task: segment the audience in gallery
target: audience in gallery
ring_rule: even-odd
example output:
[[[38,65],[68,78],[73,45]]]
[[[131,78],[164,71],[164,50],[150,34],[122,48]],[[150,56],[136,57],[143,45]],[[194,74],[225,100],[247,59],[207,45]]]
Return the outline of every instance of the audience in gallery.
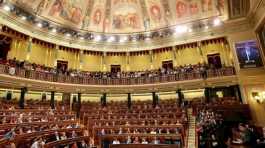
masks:
[[[56,68],[47,67],[43,65],[33,64],[35,63],[30,63],[26,61],[19,61],[14,58],[15,59],[4,61],[5,60],[0,60],[0,64],[8,65],[9,67],[9,73],[14,75],[16,70],[16,68],[21,68],[26,70],[30,70],[38,72],[48,73],[55,74],[65,75],[74,77],[79,76],[77,77],[98,78],[107,78],[132,78],[149,77],[162,76],[167,75],[180,74],[195,73],[199,74],[204,78],[208,77],[207,76],[207,70],[211,69],[215,69],[215,66],[212,64],[208,65],[199,63],[195,65],[190,65],[192,64],[175,67],[172,69],[168,68],[168,69],[163,68],[155,70],[140,71],[130,72],[118,72],[114,73],[108,72],[94,72],[82,71],[70,69],[68,70],[64,68],[59,69],[55,67]]]
[[[222,118],[223,117],[219,114],[209,110],[201,110],[198,114],[197,116],[196,129],[199,136],[200,147],[203,148],[207,146],[207,137],[209,137],[208,134],[211,133],[221,126],[223,121]],[[210,135],[211,143],[210,145],[213,147],[219,147],[214,134],[212,134]]]
[[[197,128],[197,132],[199,136],[199,147],[202,148],[209,147],[218,148],[222,148],[229,147],[237,145],[242,145],[246,147],[247,148],[249,147],[262,148],[265,146],[265,127],[262,128],[262,132],[260,132],[260,128],[256,126],[250,126],[249,124],[243,123],[232,123],[232,124],[226,121],[224,121],[222,115],[219,114],[211,110],[201,110],[197,115],[197,122],[196,124]],[[238,126],[233,126],[236,124]]]

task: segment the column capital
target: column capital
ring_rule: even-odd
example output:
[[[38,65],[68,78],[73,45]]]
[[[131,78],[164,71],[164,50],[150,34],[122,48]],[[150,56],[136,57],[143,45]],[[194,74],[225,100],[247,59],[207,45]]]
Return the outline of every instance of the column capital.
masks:
[[[79,54],[84,54],[85,49],[80,49],[79,52]]]
[[[32,42],[33,39],[30,35],[29,38],[29,42]]]
[[[153,50],[149,50],[149,54],[152,55],[153,54]]]

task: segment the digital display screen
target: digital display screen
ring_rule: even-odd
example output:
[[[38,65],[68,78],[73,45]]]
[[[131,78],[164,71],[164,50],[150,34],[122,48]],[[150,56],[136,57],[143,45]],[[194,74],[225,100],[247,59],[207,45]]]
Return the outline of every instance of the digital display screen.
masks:
[[[264,66],[263,65],[261,57],[259,50],[259,48],[256,40],[247,40],[249,41],[240,42],[235,44],[237,55],[240,64],[240,68],[252,68]]]

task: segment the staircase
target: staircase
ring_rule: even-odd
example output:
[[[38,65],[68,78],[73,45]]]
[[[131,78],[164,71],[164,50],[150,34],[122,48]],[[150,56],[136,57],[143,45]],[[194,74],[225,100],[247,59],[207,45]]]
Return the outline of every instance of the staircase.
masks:
[[[186,148],[196,148],[196,117],[192,115],[193,111],[192,108],[189,108],[188,111],[188,120],[189,118],[188,122],[189,120],[188,125],[188,132],[187,143]]]

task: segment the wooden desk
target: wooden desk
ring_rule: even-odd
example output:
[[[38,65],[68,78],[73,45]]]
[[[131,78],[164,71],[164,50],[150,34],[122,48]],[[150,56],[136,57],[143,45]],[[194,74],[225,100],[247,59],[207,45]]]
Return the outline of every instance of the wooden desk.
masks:
[[[50,122],[32,122],[28,123],[14,124],[0,124],[0,128],[1,130],[14,128],[15,127],[27,127],[36,126],[49,125],[53,125],[58,124],[56,125],[61,125],[74,124],[79,122],[76,120],[66,120],[68,121],[64,121]]]
[[[44,145],[44,148],[51,148],[56,147],[61,145],[65,145],[72,144],[76,142],[80,142],[84,140],[87,141],[89,140],[89,137],[87,136],[84,137],[72,138],[69,139],[56,141],[47,143]]]
[[[173,145],[159,144],[119,144],[115,145],[111,144],[110,147],[111,148],[178,148],[181,146],[177,145]]]
[[[162,139],[166,139],[179,140],[181,141],[181,145],[185,145],[184,140],[181,134],[135,134],[131,133],[129,134],[111,134],[103,135],[99,137],[99,145],[101,145],[103,140],[113,141],[115,138],[119,139],[119,140],[124,142],[128,136],[133,137],[131,138],[137,137],[141,139],[141,138],[145,138],[151,140],[149,139],[153,140],[156,137],[161,140]]]
[[[78,133],[79,132],[81,132],[85,129],[79,128],[71,128],[67,129],[62,129],[52,130],[48,130],[37,132],[21,134],[22,135],[16,135],[13,140],[10,141],[16,143],[26,143],[26,142],[31,140],[37,137],[43,137],[44,139],[48,137],[49,136],[55,135],[53,134],[56,132],[60,133],[62,132],[66,132],[66,133],[70,132],[75,131]],[[3,146],[9,142],[10,142],[9,140],[4,140],[0,143],[0,147]]]

